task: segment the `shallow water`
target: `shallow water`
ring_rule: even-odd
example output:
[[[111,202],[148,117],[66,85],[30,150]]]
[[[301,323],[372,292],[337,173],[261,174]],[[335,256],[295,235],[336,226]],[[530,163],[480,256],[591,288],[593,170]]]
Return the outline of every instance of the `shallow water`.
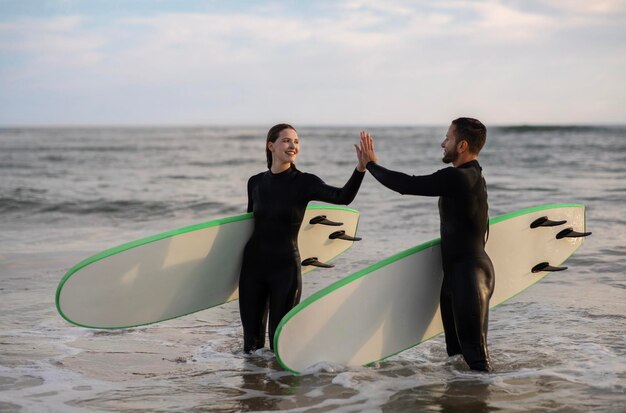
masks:
[[[54,294],[58,281],[73,264],[102,249],[167,230],[244,211],[246,203],[245,183],[249,176],[264,169],[264,128],[232,128],[90,129],[0,129],[0,411],[230,412],[235,411],[352,412],[455,411],[624,411],[626,406],[626,220],[622,214],[626,190],[626,127],[492,127],[481,160],[489,188],[490,216],[540,204],[581,202],[587,206],[587,229],[594,233],[567,263],[570,270],[552,275],[490,313],[489,343],[496,372],[488,375],[470,372],[460,358],[447,358],[441,336],[371,367],[355,368],[320,363],[298,377],[283,371],[267,349],[250,356],[243,355],[237,302],[155,325],[119,331],[87,330],[67,324],[55,311]],[[353,206],[362,212],[358,234],[365,239],[335,260],[336,268],[305,275],[303,298],[342,277],[397,252],[438,236],[437,199],[402,196],[389,192],[367,175]],[[372,128],[383,165],[414,174],[425,174],[442,167],[439,144],[447,127]],[[355,163],[352,143],[357,142],[358,128],[301,128],[300,169],[317,174],[330,184],[342,185]]]

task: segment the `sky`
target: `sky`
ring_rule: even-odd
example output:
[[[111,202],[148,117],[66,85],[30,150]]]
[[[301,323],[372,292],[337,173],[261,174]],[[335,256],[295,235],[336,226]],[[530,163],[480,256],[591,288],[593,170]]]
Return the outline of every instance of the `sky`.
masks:
[[[316,1],[234,0],[0,0],[0,126],[90,125],[267,125],[285,121],[297,125],[406,125],[445,124],[459,116],[477,117],[487,124],[626,124],[626,0],[436,0],[320,0]]]

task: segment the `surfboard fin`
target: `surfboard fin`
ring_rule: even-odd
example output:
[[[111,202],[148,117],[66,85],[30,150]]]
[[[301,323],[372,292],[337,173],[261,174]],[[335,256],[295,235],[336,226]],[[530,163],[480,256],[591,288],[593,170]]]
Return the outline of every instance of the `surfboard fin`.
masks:
[[[346,235],[344,230],[340,230],[334,232],[329,235],[329,239],[339,239],[351,241],[359,241],[363,238],[358,237],[354,237],[347,235]]]
[[[547,262],[541,262],[533,267],[531,271],[533,273],[545,272],[546,271],[551,272],[562,271],[567,269],[569,267],[556,267],[552,266]]]
[[[558,226],[566,223],[568,221],[564,220],[558,221],[554,221],[550,220],[547,216],[543,216],[543,217],[538,218],[530,224],[530,228],[534,229],[535,228],[543,226],[546,227]]]
[[[335,265],[324,263],[319,261],[317,257],[311,257],[302,261],[301,265],[304,266],[313,266],[323,268],[333,268],[334,266]]]
[[[321,215],[313,218],[308,222],[313,225],[318,224],[332,226],[340,226],[344,224],[342,222],[338,222],[332,221],[327,219],[326,215]]]
[[[566,237],[571,238],[585,237],[590,235],[593,233],[589,232],[583,232],[583,233],[575,231],[571,227],[561,231],[556,235],[556,239],[561,239]]]

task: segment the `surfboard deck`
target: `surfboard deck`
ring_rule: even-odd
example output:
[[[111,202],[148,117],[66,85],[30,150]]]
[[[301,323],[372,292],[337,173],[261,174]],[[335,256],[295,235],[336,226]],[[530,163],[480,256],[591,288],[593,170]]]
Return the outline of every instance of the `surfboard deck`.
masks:
[[[179,317],[238,299],[238,282],[244,248],[253,231],[253,213],[247,213],[177,229],[121,245],[101,252],[78,263],[63,276],[56,291],[56,304],[59,314],[70,323],[83,327],[106,329],[127,328],[150,324]],[[301,259],[316,257],[321,262],[328,262],[352,246],[353,241],[338,238],[329,239],[330,234],[342,229],[348,235],[355,236],[360,215],[356,210],[339,206],[311,205],[307,208],[298,238]],[[322,216],[341,225],[337,226],[309,223],[313,218]],[[314,266],[302,266],[302,274],[313,270]]]
[[[385,359],[442,333],[443,329],[439,307],[439,298],[443,275],[441,263],[440,239],[434,239],[381,261],[342,279],[307,298],[289,312],[280,323],[274,338],[274,348],[277,359],[285,369],[297,374],[310,366],[320,362],[329,362],[349,366],[365,365]],[[494,292],[490,301],[491,308],[508,300],[544,278],[549,273],[534,267],[541,263],[549,263],[552,268],[561,264],[583,244],[583,236],[558,238],[569,227],[576,231],[585,231],[585,210],[582,204],[560,204],[534,207],[490,219],[490,231],[486,249],[494,265],[496,279]],[[552,220],[563,220],[567,222],[552,226],[529,227],[532,223],[540,221],[545,215]]]

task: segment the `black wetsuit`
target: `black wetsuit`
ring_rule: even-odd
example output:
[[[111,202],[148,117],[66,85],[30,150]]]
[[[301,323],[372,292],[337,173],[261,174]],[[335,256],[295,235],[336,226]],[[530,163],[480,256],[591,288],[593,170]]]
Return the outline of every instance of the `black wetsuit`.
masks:
[[[267,315],[269,309],[269,330],[270,346],[273,350],[273,339],[275,331],[282,317],[299,302],[301,290],[301,262],[297,244],[298,234],[308,202],[314,200],[337,204],[349,204],[354,199],[363,179],[364,174],[355,170],[343,189],[327,185],[317,176],[299,171],[293,166],[284,172],[274,174],[269,170],[251,177],[248,182],[248,212],[254,212],[254,231],[245,248],[239,284],[239,300],[241,317],[244,334],[244,351],[248,352],[264,347]]]
[[[487,371],[491,369],[487,345],[488,314],[489,300],[493,292],[495,279],[492,263],[484,249],[488,227],[488,210],[486,184],[478,161],[474,160],[457,167],[448,167],[426,176],[411,176],[398,172],[388,170],[372,162],[368,163],[367,168],[378,181],[388,188],[403,194],[430,196],[439,196],[439,203],[442,261],[444,276],[440,299],[440,305],[445,335],[447,351],[449,355],[461,354],[472,369]]]

